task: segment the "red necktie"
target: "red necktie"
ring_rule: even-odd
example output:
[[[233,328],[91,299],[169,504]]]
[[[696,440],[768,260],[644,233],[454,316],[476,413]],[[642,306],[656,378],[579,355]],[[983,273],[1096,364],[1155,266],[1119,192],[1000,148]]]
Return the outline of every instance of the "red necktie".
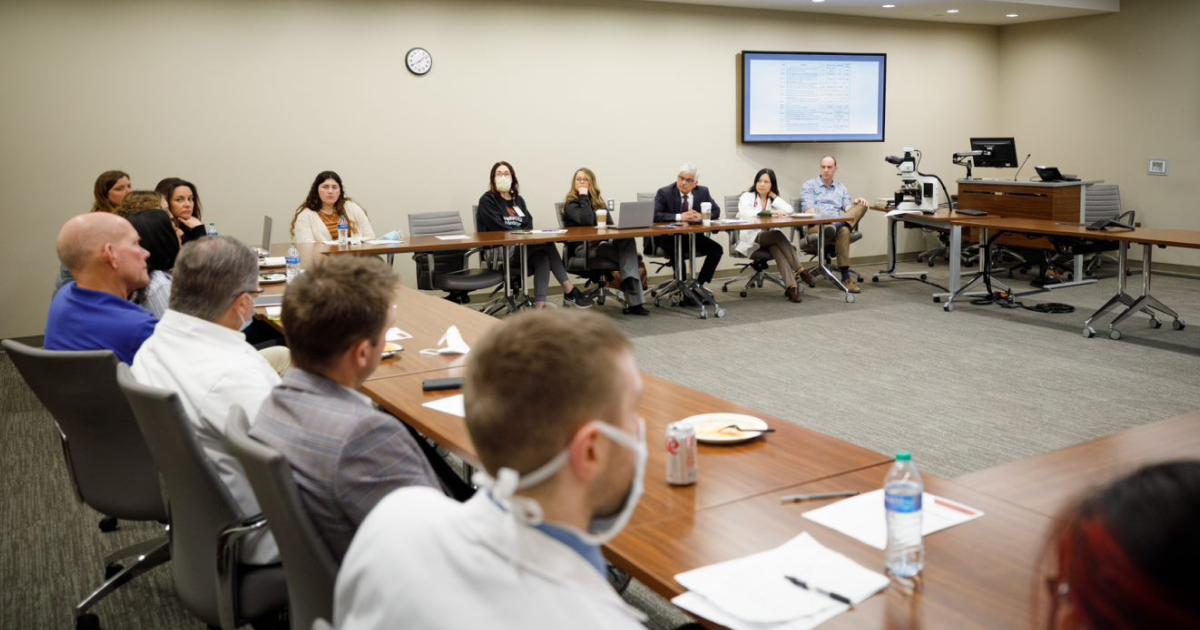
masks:
[[[681,205],[681,214],[689,212],[688,196],[683,194]]]

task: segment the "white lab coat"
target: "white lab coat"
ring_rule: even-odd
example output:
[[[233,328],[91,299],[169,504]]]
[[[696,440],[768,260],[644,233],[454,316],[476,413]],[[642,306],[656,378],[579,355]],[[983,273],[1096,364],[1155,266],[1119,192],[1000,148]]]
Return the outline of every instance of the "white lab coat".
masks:
[[[240,406],[252,422],[271,390],[281,379],[263,356],[245,341],[244,334],[205,320],[173,310],[168,310],[134,357],[131,374],[141,383],[177,393],[201,446],[245,517],[261,514],[261,510],[242,466],[229,451],[224,438],[226,421],[233,406]],[[243,541],[241,561],[253,564],[271,564],[280,562],[277,546],[269,531],[250,535]]]
[[[294,242],[298,244],[305,243],[317,243],[327,240],[334,240],[337,235],[331,235],[317,212],[310,209],[306,209],[297,214],[294,229]],[[344,205],[345,213],[350,228],[349,232],[351,236],[358,235],[364,240],[376,239],[376,235],[364,210],[355,201],[347,200]]]
[[[761,200],[757,192],[747,191],[739,197],[737,219],[754,219],[762,209]],[[739,241],[736,248],[739,253],[747,258],[760,248],[756,240],[761,230],[753,229],[751,230],[740,230],[739,235]],[[771,202],[769,209],[791,211],[793,207],[778,194]]]
[[[613,630],[642,630],[643,614],[624,603],[604,577],[575,550],[531,527],[516,523],[482,490],[462,505],[431,488],[407,487],[392,492],[375,507],[357,531],[338,574],[335,592],[335,626],[340,630],[355,630],[407,628],[458,630],[484,628],[491,630],[527,630],[550,628]]]

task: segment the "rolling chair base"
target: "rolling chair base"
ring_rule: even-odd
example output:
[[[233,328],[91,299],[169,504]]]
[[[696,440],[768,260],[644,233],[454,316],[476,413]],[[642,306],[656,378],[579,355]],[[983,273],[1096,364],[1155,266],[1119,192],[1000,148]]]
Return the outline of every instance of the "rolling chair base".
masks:
[[[76,630],[96,630],[101,626],[97,615],[86,612],[121,586],[152,569],[170,560],[169,540],[164,536],[132,545],[108,555],[104,559],[106,581],[75,607]],[[115,562],[128,557],[136,557],[134,563],[126,567]]]

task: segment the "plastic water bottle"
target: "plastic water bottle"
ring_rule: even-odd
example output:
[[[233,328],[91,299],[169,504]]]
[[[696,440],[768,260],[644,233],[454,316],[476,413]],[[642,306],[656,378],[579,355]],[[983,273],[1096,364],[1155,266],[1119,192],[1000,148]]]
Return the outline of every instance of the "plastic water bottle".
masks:
[[[218,234],[217,227],[215,222],[208,222],[206,230],[206,236],[217,236]]]
[[[337,227],[338,232],[337,237],[337,242],[339,247],[345,247],[348,243],[349,226],[345,215],[340,215]]]
[[[902,578],[913,578],[922,571],[924,563],[924,548],[922,540],[922,500],[924,484],[909,452],[902,451],[897,453],[894,464],[885,478],[884,487],[887,530],[887,544],[885,554],[885,562],[889,573]]]
[[[300,274],[300,256],[296,247],[293,243],[287,251],[285,256],[286,268],[286,280],[289,283]]]

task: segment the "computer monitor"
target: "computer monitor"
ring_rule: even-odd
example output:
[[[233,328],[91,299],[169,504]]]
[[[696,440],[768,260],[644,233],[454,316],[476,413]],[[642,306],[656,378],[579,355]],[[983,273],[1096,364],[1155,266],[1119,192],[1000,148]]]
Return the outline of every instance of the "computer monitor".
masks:
[[[970,138],[971,151],[982,151],[982,154],[974,157],[973,162],[975,167],[1000,168],[1014,168],[1018,167],[1018,161],[1014,138],[988,137],[990,138]]]

